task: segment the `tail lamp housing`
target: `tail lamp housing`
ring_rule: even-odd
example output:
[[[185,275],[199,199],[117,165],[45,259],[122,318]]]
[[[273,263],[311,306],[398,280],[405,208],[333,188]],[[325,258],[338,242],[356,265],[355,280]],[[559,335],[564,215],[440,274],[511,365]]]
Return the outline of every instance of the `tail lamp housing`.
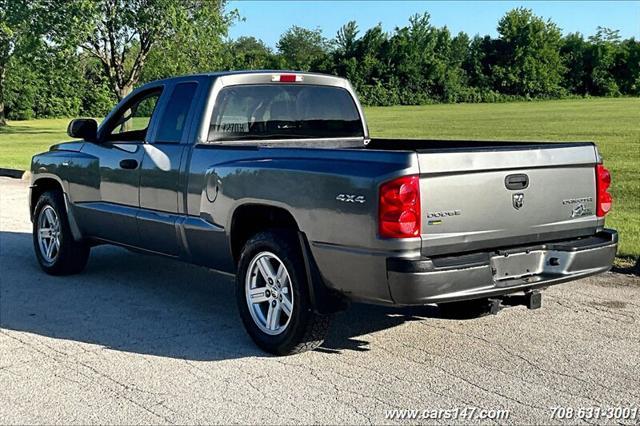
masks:
[[[385,238],[410,238],[420,236],[421,226],[420,191],[419,178],[417,175],[411,175],[398,178],[385,183],[380,186],[379,195],[379,236]]]
[[[611,183],[611,176],[609,171],[601,164],[596,165],[596,213],[597,217],[603,217],[611,210],[612,202],[612,197],[608,190]]]

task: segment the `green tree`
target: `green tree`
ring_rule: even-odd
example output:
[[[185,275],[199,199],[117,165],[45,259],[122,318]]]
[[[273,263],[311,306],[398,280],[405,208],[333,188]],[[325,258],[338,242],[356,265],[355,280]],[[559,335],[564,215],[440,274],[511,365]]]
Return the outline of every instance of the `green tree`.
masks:
[[[179,13],[170,37],[161,37],[150,51],[140,79],[144,82],[179,75],[213,71],[224,68],[228,61],[225,52],[227,46],[223,38],[227,35],[228,27],[237,17],[237,11],[224,12],[224,2],[220,3],[219,7],[205,0],[194,2],[181,2],[187,9],[185,14]]]
[[[495,89],[507,94],[530,96],[551,96],[558,95],[561,91],[561,85],[564,68],[560,55],[561,37],[561,32],[557,25],[550,21],[534,15],[530,9],[518,8],[510,11],[499,21],[498,28],[499,38],[497,62],[493,70],[494,85]]]
[[[388,34],[383,31],[381,23],[367,30],[357,44],[356,55],[358,62],[358,66],[363,84],[374,85],[389,81],[392,76],[389,69],[390,63],[390,55],[391,45]]]
[[[612,73],[622,93],[630,95],[640,95],[640,41],[636,41],[634,37],[621,42],[618,49]]]
[[[24,20],[20,14],[16,15],[16,4],[7,0],[0,0],[0,126],[6,125],[5,116],[5,91],[6,69],[12,54],[15,48],[16,38],[16,27],[22,25]]]
[[[616,62],[616,57],[620,48],[620,40],[619,31],[598,26],[597,33],[589,38],[590,45],[589,58],[589,67],[591,71],[589,92],[598,96],[615,96],[620,94],[619,87],[613,74],[613,69]]]
[[[344,57],[350,57],[355,55],[358,41],[358,35],[359,31],[356,21],[350,21],[340,28],[337,33],[335,43],[335,51]]]
[[[101,69],[93,58],[65,49],[52,49],[43,42],[27,52],[12,57],[6,76],[7,89],[5,95],[7,119],[22,119],[77,116],[81,114],[97,117],[104,115],[113,105],[114,99],[105,83]]]
[[[412,92],[425,92],[429,95],[435,86],[434,81],[438,79],[438,74],[443,71],[440,61],[436,54],[436,46],[438,42],[438,30],[430,24],[430,17],[427,13],[423,15],[415,15],[410,18],[408,27],[396,28],[395,34],[390,38],[391,50],[390,61],[394,67],[393,75],[401,86]]]
[[[563,85],[570,93],[583,94],[588,93],[590,85],[590,76],[591,72],[588,60],[590,45],[580,33],[572,33],[563,38],[560,52],[566,70],[563,79]]]
[[[282,35],[277,43],[277,49],[283,60],[285,66],[293,70],[308,71],[313,69],[324,68],[324,63],[328,60],[329,43],[323,35],[320,29],[311,30],[297,26],[293,26]]]
[[[470,43],[467,55],[463,62],[463,68],[468,79],[468,85],[481,91],[487,91],[492,89],[493,81],[492,69],[496,62],[498,54],[497,49],[497,41],[488,36],[483,37],[476,35]]]
[[[262,41],[250,36],[244,36],[229,42],[226,47],[230,57],[227,62],[230,69],[264,69],[277,68],[278,61],[271,49],[265,45]]]
[[[188,69],[193,66],[200,67],[208,57],[210,43],[217,43],[220,36],[225,35],[231,17],[224,10],[226,0],[85,0],[88,11],[87,18],[93,28],[82,48],[98,59],[102,66],[112,92],[118,99],[122,99],[128,95],[139,81],[153,48],[161,46],[163,53],[169,55],[161,61],[156,60],[156,66],[167,65],[156,74],[170,74]]]
[[[335,40],[332,60],[333,66],[331,71],[336,74],[348,78],[355,87],[362,86],[362,81],[358,64],[358,53],[357,51],[360,41],[358,37],[359,30],[355,21],[350,21],[338,30]]]
[[[86,28],[82,20],[75,19],[81,14],[82,4],[60,0],[0,0],[0,125],[5,125],[5,98],[6,86],[5,82],[9,65],[21,62],[14,60],[14,56],[28,55],[46,45],[47,52],[57,52],[67,50],[74,46],[78,37]],[[74,25],[69,25],[70,21]]]

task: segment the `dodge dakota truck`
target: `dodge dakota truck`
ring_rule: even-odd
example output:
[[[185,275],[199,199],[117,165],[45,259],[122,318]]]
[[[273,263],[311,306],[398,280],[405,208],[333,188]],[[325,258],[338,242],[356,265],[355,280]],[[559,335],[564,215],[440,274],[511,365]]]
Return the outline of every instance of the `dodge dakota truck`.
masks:
[[[334,76],[300,72],[262,71],[213,73],[172,78],[143,85],[120,102],[99,126],[93,119],[77,119],[70,122],[67,134],[76,140],[59,144],[33,157],[30,206],[35,254],[43,271],[57,275],[78,273],[85,267],[91,247],[105,243],[178,259],[235,276],[237,304],[245,329],[258,346],[274,354],[290,354],[314,348],[323,342],[333,314],[348,306],[350,301],[401,306],[434,304],[445,307],[471,300],[496,300],[516,292],[537,308],[540,289],[610,270],[617,249],[617,232],[604,227],[605,216],[611,207],[610,177],[593,142],[566,143],[450,140],[371,139],[361,106],[348,80]]]

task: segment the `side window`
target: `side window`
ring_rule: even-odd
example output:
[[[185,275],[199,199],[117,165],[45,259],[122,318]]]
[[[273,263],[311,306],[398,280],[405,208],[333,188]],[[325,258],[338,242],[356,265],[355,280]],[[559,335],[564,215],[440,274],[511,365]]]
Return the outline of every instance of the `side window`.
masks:
[[[186,121],[189,114],[197,87],[197,83],[193,82],[181,83],[176,85],[167,104],[159,123],[159,128],[155,138],[159,142],[179,143],[182,137],[186,125]]]
[[[108,138],[112,140],[123,140],[140,141],[144,140],[150,122],[161,94],[161,91],[154,91],[142,95],[138,98],[133,100],[130,104],[123,108],[113,122]]]

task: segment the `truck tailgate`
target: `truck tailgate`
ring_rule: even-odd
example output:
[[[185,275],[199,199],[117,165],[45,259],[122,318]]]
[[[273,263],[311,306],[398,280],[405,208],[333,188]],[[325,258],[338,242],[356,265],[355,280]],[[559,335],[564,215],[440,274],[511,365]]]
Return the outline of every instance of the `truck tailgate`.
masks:
[[[422,214],[422,251],[425,256],[512,246],[594,234],[600,223],[595,212],[595,165],[598,161],[598,154],[594,145],[590,143],[573,144],[517,144],[485,147],[429,150],[417,149],[419,167]]]

